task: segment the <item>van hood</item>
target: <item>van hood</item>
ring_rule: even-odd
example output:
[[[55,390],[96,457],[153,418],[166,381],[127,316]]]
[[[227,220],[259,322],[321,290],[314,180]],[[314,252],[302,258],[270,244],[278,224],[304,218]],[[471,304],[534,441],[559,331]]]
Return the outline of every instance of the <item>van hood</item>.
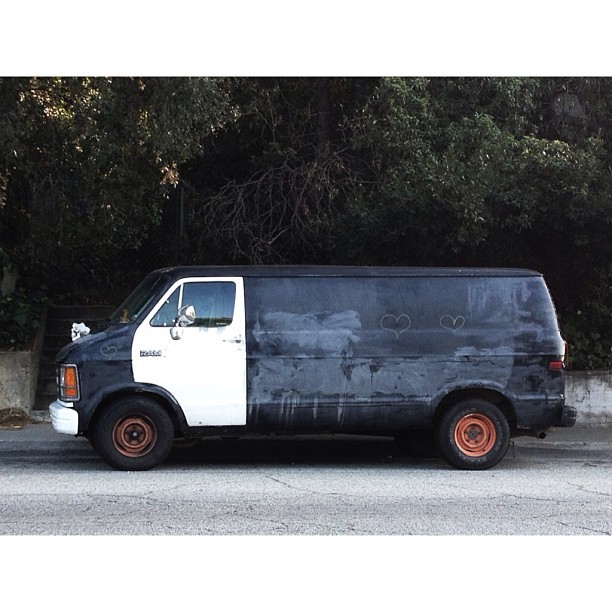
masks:
[[[117,324],[100,331],[83,336],[63,347],[56,356],[56,363],[73,363],[77,364],[90,361],[122,361],[131,359],[132,340],[137,326],[136,324]]]

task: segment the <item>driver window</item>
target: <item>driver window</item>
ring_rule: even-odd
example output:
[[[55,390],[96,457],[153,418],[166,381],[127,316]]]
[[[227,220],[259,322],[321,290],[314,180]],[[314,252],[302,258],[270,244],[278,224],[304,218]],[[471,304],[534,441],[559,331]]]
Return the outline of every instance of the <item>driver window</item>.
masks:
[[[233,319],[235,296],[236,288],[233,282],[193,282],[195,283],[184,283],[182,299],[179,304],[180,287],[175,290],[158,310],[151,320],[150,325],[154,327],[172,327],[175,323],[178,311],[181,306],[192,305],[195,310],[195,321],[188,327],[224,327],[230,325]]]
[[[215,328],[228,326],[232,323],[233,317],[236,288],[233,282],[201,282],[199,283],[186,283],[183,290],[182,305],[193,305],[195,310],[195,321],[189,326],[194,327],[210,327]]]

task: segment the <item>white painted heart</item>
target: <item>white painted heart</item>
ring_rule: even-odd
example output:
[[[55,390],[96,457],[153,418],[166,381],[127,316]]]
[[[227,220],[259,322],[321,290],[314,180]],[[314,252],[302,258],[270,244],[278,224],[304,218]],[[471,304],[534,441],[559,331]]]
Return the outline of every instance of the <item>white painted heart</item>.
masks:
[[[401,314],[398,316],[391,314],[387,314],[382,317],[380,324],[382,329],[393,332],[397,338],[411,327],[411,318],[406,314]]]
[[[465,318],[461,315],[454,317],[450,315],[445,315],[440,318],[440,325],[444,328],[453,332],[453,333],[457,331],[463,327],[465,323]]]
[[[117,348],[115,346],[111,345],[103,345],[100,349],[100,353],[104,356],[108,358],[112,358],[117,352]]]

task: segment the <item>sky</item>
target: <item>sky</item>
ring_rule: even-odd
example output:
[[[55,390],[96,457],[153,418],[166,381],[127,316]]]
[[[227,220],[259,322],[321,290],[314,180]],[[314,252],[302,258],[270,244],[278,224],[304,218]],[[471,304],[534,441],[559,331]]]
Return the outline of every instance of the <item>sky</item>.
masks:
[[[426,2],[379,0],[311,0],[304,2],[273,0],[219,2],[184,0],[161,1],[109,0],[99,4],[72,0],[22,0],[2,9],[3,32],[0,41],[0,75],[13,76],[420,76],[609,76],[612,64],[608,41],[608,20],[601,14],[603,3],[592,0],[570,1],[516,0],[512,3],[477,0],[430,0]]]

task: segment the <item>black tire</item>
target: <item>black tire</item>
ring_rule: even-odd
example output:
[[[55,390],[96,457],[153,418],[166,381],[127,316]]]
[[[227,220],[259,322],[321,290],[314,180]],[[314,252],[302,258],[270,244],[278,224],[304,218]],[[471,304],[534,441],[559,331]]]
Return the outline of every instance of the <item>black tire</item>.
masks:
[[[444,414],[439,422],[437,430],[437,440],[438,448],[443,459],[456,468],[467,470],[483,470],[492,467],[500,462],[507,452],[510,441],[510,430],[509,425],[502,411],[495,405],[485,400],[479,399],[472,399],[459,402],[450,407]]]
[[[415,458],[422,459],[439,458],[440,454],[437,448],[435,433],[434,429],[422,429],[403,432],[395,436],[395,441],[404,453],[410,457]]]
[[[87,433],[86,436],[87,439],[93,449],[93,450],[97,451],[95,440],[93,434],[89,433]]]
[[[131,470],[138,471],[151,469],[164,461],[172,449],[174,434],[172,421],[164,409],[156,402],[150,399],[141,397],[131,397],[119,400],[104,410],[96,424],[93,434],[93,446],[104,460],[112,467],[121,470]]]

